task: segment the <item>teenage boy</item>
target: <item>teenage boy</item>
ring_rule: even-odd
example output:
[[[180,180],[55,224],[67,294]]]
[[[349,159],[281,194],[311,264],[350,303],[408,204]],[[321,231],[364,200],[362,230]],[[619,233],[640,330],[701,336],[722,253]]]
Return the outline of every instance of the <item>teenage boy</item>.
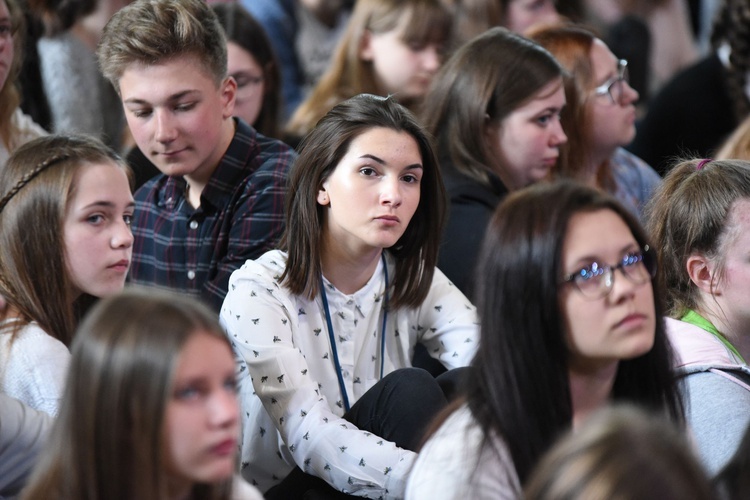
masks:
[[[286,179],[289,167],[297,155],[282,142],[259,135],[243,121],[232,117],[237,87],[233,78],[227,76],[226,37],[213,11],[202,0],[137,0],[116,13],[105,27],[98,51],[99,64],[104,76],[112,82],[122,101],[130,131],[139,149],[163,174],[149,181],[135,193],[136,209],[132,225],[135,238],[130,275],[131,283],[165,288],[200,296],[218,311],[227,291],[229,275],[248,259],[252,259],[275,247],[283,231],[283,215]]]

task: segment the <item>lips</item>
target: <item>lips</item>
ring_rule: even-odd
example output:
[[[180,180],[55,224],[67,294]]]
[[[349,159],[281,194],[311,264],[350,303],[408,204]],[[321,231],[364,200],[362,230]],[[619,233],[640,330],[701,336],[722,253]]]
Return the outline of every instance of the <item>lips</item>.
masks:
[[[394,215],[383,215],[375,218],[375,220],[387,225],[392,226],[396,225],[400,223],[400,218]]]
[[[626,316],[615,324],[615,328],[631,329],[640,327],[646,320],[647,316],[643,314],[637,313],[631,313]]]
[[[126,259],[123,259],[107,267],[110,269],[112,269],[120,271],[127,271],[129,267],[130,262]]]
[[[236,454],[236,439],[229,438],[215,445],[210,448],[211,453],[220,456],[228,456]]]
[[[161,157],[170,158],[176,156],[185,151],[188,148],[183,148],[178,150],[164,151],[156,151],[157,156],[163,156]]]

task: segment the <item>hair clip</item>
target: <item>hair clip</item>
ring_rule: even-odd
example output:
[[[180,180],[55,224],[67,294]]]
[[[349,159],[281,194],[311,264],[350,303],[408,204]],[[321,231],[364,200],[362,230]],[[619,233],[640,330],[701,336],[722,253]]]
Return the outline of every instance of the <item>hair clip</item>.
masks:
[[[706,159],[702,159],[698,164],[696,167],[696,171],[702,170],[703,167],[710,162],[714,160],[712,158],[708,158]]]
[[[10,200],[27,184],[42,172],[52,165],[70,158],[68,154],[60,154],[52,157],[37,165],[34,169],[23,176],[18,182],[0,201],[0,213],[2,212]]]

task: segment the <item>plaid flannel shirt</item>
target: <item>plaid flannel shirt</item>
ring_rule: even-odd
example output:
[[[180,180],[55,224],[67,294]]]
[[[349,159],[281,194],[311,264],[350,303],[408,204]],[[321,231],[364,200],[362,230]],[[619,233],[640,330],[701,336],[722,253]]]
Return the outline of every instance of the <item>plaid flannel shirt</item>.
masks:
[[[233,140],[202,193],[200,208],[194,209],[184,196],[186,184],[184,178],[159,175],[142,186],[135,194],[136,206],[132,227],[135,239],[129,278],[130,283],[167,289],[199,297],[218,312],[226,294],[229,276],[248,259],[254,259],[276,246],[284,229],[284,208],[288,171],[297,154],[284,143],[261,135],[241,120],[236,119],[236,130]]]

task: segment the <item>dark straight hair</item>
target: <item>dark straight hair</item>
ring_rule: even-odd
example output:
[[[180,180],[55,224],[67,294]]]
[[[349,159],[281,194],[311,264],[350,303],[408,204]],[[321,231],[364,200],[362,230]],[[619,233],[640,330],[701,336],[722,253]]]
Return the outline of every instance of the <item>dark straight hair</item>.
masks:
[[[390,97],[385,98],[367,94],[360,94],[336,106],[322,118],[301,143],[298,157],[290,173],[286,209],[286,231],[280,246],[288,252],[287,266],[282,276],[282,282],[292,293],[305,296],[311,299],[319,293],[324,210],[317,202],[317,192],[348,151],[350,144],[355,138],[371,129],[380,127],[407,133],[417,142],[424,172],[421,180],[419,205],[405,232],[394,246],[388,249],[397,261],[389,303],[391,307],[409,306],[416,307],[420,305],[429,291],[437,260],[438,249],[446,210],[446,194],[430,138],[409,111]]]
[[[467,396],[469,408],[487,436],[498,435],[507,443],[519,478],[523,484],[537,461],[561,434],[572,427],[572,416],[565,320],[560,303],[559,282],[563,273],[562,252],[570,221],[577,213],[610,210],[616,213],[629,228],[639,245],[647,245],[646,235],[635,217],[612,197],[602,192],[571,181],[559,181],[552,184],[541,183],[509,195],[497,209],[489,225],[481,251],[476,275],[477,291],[475,298],[480,317],[482,347],[474,358],[475,380],[469,387]],[[654,411],[665,412],[675,421],[683,422],[683,411],[672,370],[672,352],[665,333],[660,284],[654,279],[652,285],[657,322],[653,349],[637,358],[620,361],[612,392],[613,400],[633,403]]]

